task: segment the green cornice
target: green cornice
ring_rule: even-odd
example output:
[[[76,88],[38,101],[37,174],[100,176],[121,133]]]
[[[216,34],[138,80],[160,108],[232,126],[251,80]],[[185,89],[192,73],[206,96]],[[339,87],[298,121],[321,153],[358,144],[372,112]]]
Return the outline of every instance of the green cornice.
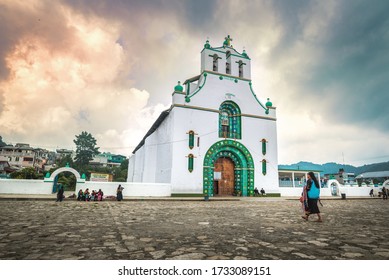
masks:
[[[207,108],[195,106],[178,104],[174,104],[170,107],[172,108],[177,107],[177,108],[181,108],[197,110],[205,111],[219,114],[220,112],[219,110]],[[250,114],[241,114],[241,117],[254,118],[258,119],[262,119],[276,121],[277,119],[272,117],[268,117],[252,115]]]
[[[204,72],[215,75],[220,76],[227,77],[243,81],[249,82],[253,81],[250,79],[242,78],[240,77],[227,74],[216,72],[208,70],[204,70],[203,72]]]
[[[264,109],[266,114],[269,114],[269,109],[264,106],[258,99],[252,88],[252,83],[250,82],[249,84],[250,90],[256,100],[263,109]]]
[[[226,49],[228,48],[218,47],[220,48],[215,48],[209,47],[211,48],[203,48],[203,51],[202,49],[201,53],[205,50],[210,50],[221,53],[226,54],[227,51]],[[234,51],[239,54],[230,54],[230,55],[238,57],[249,60],[252,60],[247,56],[245,56],[241,54],[233,48],[229,48],[233,50],[234,50]],[[226,51],[222,51],[218,49],[225,49]]]

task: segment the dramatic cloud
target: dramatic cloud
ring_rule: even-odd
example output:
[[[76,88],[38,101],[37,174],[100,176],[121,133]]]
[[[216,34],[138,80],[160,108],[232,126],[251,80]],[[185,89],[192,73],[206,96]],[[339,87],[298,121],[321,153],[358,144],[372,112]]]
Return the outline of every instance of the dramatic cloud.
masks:
[[[90,131],[103,149],[129,155],[161,111],[170,105],[172,90],[176,82],[199,74],[201,49],[208,36],[212,46],[221,45],[224,37],[229,33],[233,38],[233,45],[238,50],[245,48],[252,60],[253,87],[263,101],[269,96],[277,108],[279,155],[279,163],[290,163],[302,160],[318,162],[337,161],[355,164],[389,160],[388,132],[389,98],[387,91],[389,84],[389,20],[387,16],[389,5],[383,1],[247,1],[243,3],[236,1],[103,1],[37,1],[20,2],[0,0],[0,135],[8,142],[26,142],[48,147],[72,147],[74,135],[84,130]]]

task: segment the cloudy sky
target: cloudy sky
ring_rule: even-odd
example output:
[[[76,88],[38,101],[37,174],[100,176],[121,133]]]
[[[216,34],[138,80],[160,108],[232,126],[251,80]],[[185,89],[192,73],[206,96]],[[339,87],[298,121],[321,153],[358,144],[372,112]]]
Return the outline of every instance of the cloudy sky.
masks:
[[[277,108],[278,128],[279,163],[291,163],[303,160],[319,163],[334,161],[358,165],[389,160],[389,1],[298,1],[258,1],[156,0],[152,1],[98,0],[26,1],[0,0],[0,134],[7,143],[23,142],[52,150],[56,148],[74,148],[73,137],[85,130],[93,134],[102,150],[129,155],[162,110],[170,106],[172,89],[177,83],[200,73],[200,52],[208,36],[212,46],[222,45],[225,36],[230,33],[235,48],[240,52],[244,47],[252,60],[253,87],[264,102],[268,96]]]

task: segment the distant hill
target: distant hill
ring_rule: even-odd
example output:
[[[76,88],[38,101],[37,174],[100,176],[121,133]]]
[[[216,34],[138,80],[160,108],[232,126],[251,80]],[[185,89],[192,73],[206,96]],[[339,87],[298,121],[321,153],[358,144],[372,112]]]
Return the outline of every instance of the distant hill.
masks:
[[[322,174],[331,174],[336,173],[342,168],[349,173],[354,173],[358,175],[365,172],[384,171],[389,171],[389,162],[377,163],[357,167],[350,165],[346,165],[340,164],[333,162],[322,164],[316,164],[314,163],[301,161],[297,163],[288,165],[279,165],[279,168],[302,169],[300,170],[320,170]]]

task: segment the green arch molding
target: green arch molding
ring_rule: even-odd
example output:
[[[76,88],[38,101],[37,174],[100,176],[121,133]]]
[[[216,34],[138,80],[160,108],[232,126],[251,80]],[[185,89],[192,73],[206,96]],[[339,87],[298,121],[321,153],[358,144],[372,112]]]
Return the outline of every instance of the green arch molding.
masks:
[[[221,105],[219,109],[219,137],[224,138],[242,139],[241,138],[241,112],[239,106],[235,103],[231,101],[226,101],[221,104]],[[228,114],[228,124],[229,130],[227,135],[224,135],[224,133],[222,127],[222,112],[227,112]]]
[[[206,196],[213,196],[214,166],[217,159],[221,157],[228,157],[234,162],[235,166],[235,191],[241,191],[243,196],[254,196],[254,161],[249,151],[242,143],[232,140],[222,140],[212,145],[207,152],[204,158],[203,173],[203,194]]]

